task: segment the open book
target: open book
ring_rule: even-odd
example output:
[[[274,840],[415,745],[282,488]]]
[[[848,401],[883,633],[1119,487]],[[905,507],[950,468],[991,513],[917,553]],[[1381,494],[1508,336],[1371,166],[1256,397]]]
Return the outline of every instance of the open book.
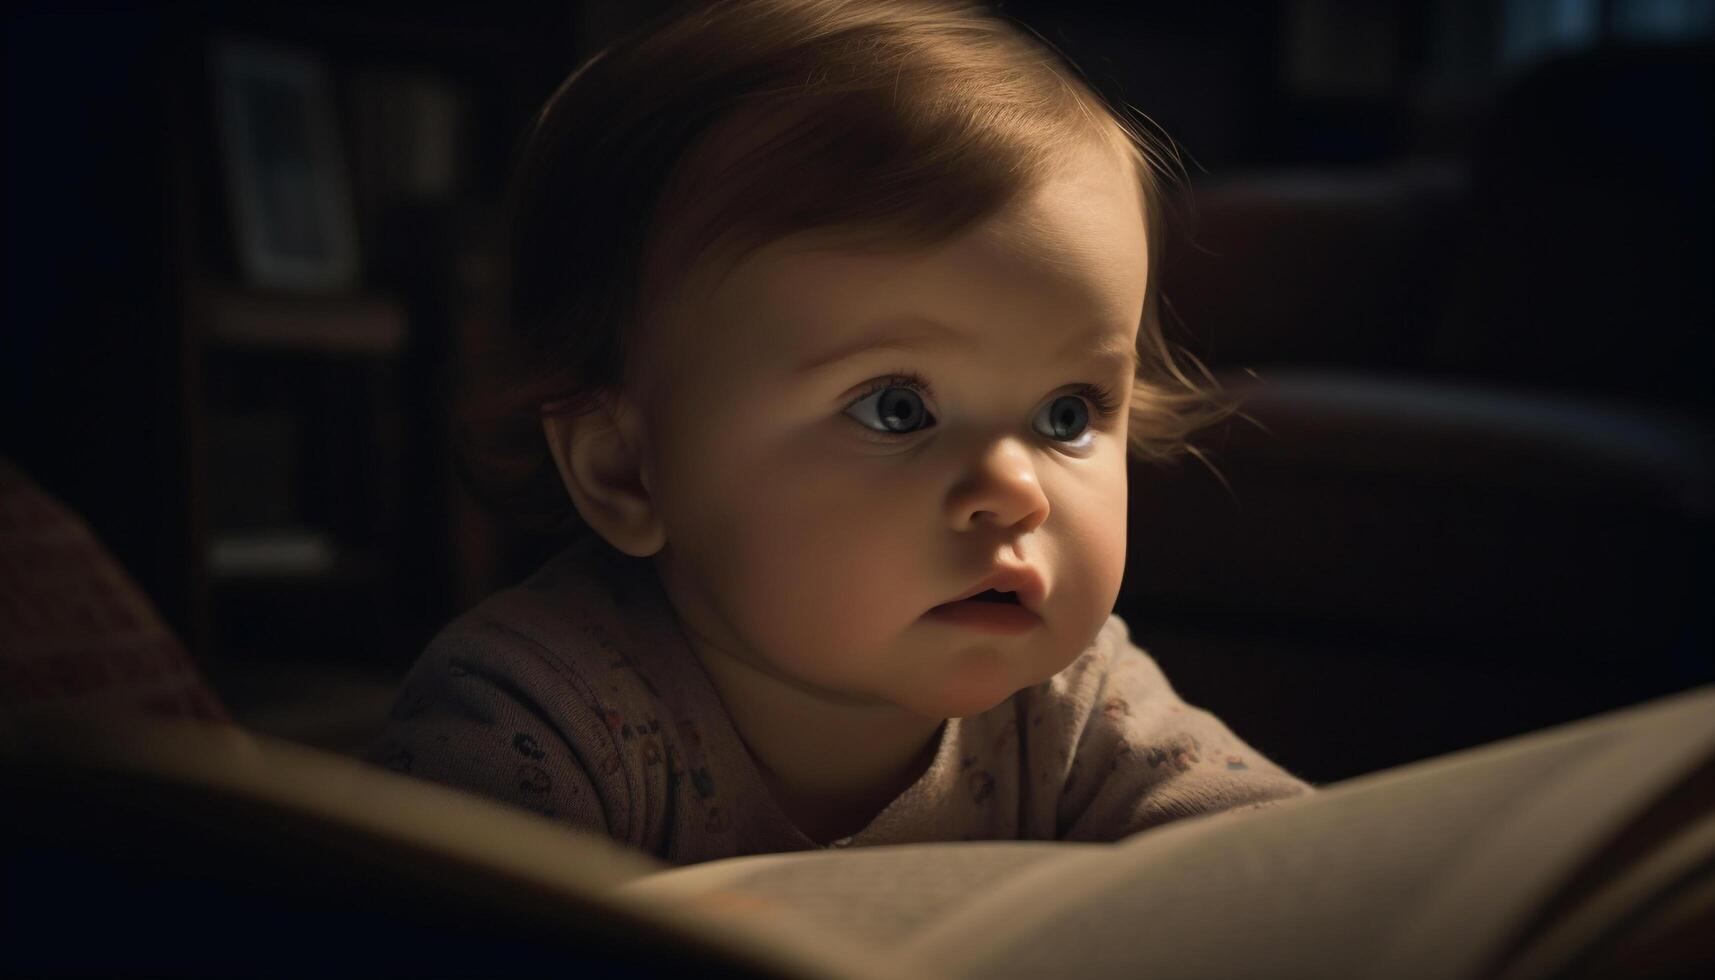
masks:
[[[1343,782],[1271,807],[1188,818],[1110,845],[1039,842],[941,843],[742,857],[678,869],[508,807],[297,746],[216,729],[168,726],[54,733],[0,726],[5,797],[24,828],[5,842],[8,915],[0,917],[0,972],[74,972],[92,962],[62,942],[113,916],[97,900],[114,888],[79,888],[77,914],[57,937],[53,893],[66,874],[127,865],[124,874],[95,871],[100,883],[137,880],[141,852],[176,854],[172,867],[207,865],[191,895],[223,907],[264,893],[275,916],[313,907],[316,929],[343,936],[345,967],[495,973],[551,965],[785,977],[1363,977],[1519,980],[1543,977],[1705,975],[1715,964],[1715,687],[1706,687],[1544,731]],[[290,947],[240,936],[204,965],[295,968],[314,929]],[[146,955],[111,972],[149,972],[165,962]],[[341,932],[347,913],[365,925]],[[148,835],[145,849],[124,834]]]

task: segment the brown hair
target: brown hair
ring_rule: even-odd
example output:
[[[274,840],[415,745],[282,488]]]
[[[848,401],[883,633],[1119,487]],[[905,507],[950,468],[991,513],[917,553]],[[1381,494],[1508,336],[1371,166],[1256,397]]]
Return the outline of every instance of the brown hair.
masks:
[[[1137,457],[1164,461],[1189,448],[1186,436],[1229,412],[1205,369],[1206,387],[1185,375],[1161,331],[1159,285],[1170,158],[1142,125],[1116,113],[1051,46],[980,4],[955,0],[720,0],[683,4],[589,59],[560,86],[536,118],[513,187],[509,327],[491,375],[476,386],[462,413],[466,473],[489,502],[540,530],[569,530],[581,526],[549,453],[540,423],[546,411],[577,413],[605,393],[625,389],[639,325],[690,271],[733,262],[767,242],[805,231],[836,232],[850,249],[934,246],[979,223],[1049,176],[1071,144],[1105,143],[1131,160],[1142,189],[1150,263],[1129,426],[1129,449]]]

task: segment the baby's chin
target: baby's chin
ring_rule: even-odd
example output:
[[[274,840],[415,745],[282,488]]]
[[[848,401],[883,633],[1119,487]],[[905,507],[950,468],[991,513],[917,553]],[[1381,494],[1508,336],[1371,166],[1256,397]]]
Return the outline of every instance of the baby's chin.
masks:
[[[912,690],[907,708],[925,717],[959,718],[982,714],[1002,705],[1015,694],[1048,679],[1065,667],[1063,663],[1038,663],[1007,657],[1003,649],[983,648],[964,652],[953,662],[942,666],[935,676]]]

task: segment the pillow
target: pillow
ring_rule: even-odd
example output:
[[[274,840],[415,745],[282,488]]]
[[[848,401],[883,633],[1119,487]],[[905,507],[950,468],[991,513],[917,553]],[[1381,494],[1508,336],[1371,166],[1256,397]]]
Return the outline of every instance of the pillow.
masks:
[[[231,719],[184,648],[136,584],[79,516],[53,498],[8,460],[0,456],[0,721],[40,720],[105,723],[129,715],[185,717],[230,724]]]

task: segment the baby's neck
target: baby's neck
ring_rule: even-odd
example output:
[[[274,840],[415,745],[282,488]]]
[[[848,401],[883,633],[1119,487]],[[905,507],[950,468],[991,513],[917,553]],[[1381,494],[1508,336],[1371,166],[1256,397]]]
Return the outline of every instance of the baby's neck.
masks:
[[[799,784],[783,780],[753,751],[752,756],[763,779],[777,805],[807,837],[821,845],[854,834],[866,828],[882,810],[919,779],[932,763],[939,743],[935,732],[931,732],[919,749],[916,756],[894,772],[850,792],[833,792],[801,789]]]
[[[721,651],[701,649],[694,641],[692,645],[707,671],[733,723],[778,805],[809,836],[820,843],[857,832],[926,771],[934,756],[943,719],[923,718],[892,706],[838,704],[768,674]]]

